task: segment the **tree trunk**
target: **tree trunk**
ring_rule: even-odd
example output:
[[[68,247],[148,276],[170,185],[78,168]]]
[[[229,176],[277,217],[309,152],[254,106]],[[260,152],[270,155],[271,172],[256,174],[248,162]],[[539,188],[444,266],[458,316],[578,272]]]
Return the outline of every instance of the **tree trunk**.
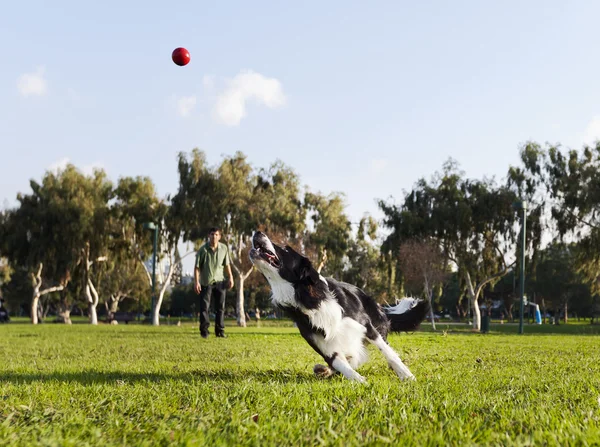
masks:
[[[433,289],[429,287],[429,282],[427,276],[425,276],[424,281],[425,294],[429,302],[430,308],[430,318],[432,326],[433,331],[436,331],[435,321],[433,309]]]
[[[162,277],[162,272],[158,277],[157,283],[160,284],[160,289],[158,298],[154,305],[154,307],[151,311],[152,326],[160,326],[160,311],[165,292],[169,285],[171,278],[176,267],[175,260],[175,252],[177,249],[175,242],[175,247],[170,248],[168,251],[170,258],[170,262],[169,271],[166,278]],[[150,286],[152,286],[152,277],[148,268],[144,262],[140,259],[139,260],[144,268],[148,277]],[[192,254],[196,251],[191,251],[179,258],[180,261]],[[157,255],[156,263],[157,261],[157,267],[160,263],[160,260]]]
[[[90,324],[94,325],[98,325],[97,308],[95,304],[89,303],[88,305],[88,309]]]
[[[317,271],[319,274],[326,263],[327,259],[327,249],[324,248],[322,252],[321,260],[320,261],[317,268]]]
[[[432,325],[432,330],[435,331],[436,331],[435,319],[433,309],[432,303],[432,299],[431,298],[429,299],[430,305],[430,317]]]
[[[85,288],[85,293],[87,301],[88,307],[88,311],[90,324],[94,325],[98,324],[97,312],[98,298],[98,294],[91,280],[88,277],[88,282]]]
[[[31,273],[33,286],[32,301],[31,312],[31,316],[32,324],[38,324],[39,322],[38,311],[39,313],[39,302],[40,298],[44,295],[55,291],[59,291],[64,289],[65,285],[61,285],[41,290],[43,280],[42,279],[43,263],[40,263],[38,269],[37,274]]]
[[[85,289],[85,294],[88,306],[88,311],[90,324],[94,325],[98,325],[97,311],[97,307],[99,300],[98,292],[93,283],[91,276],[90,269],[95,262],[103,262],[107,260],[106,256],[99,257],[93,261],[90,261],[90,247],[88,242],[82,251],[85,264],[85,280],[86,284]]]
[[[107,313],[112,314],[116,313],[118,311],[118,307],[121,300],[119,295],[110,295],[108,299],[105,303],[105,308],[106,306]]]
[[[546,324],[546,310],[545,301],[543,297],[542,300],[542,313],[543,311],[542,318],[543,324]]]
[[[244,300],[244,285],[245,281],[253,271],[253,268],[251,268],[245,273],[232,262],[233,267],[237,277],[237,296],[236,303],[237,325],[241,327],[246,327],[246,322]]]
[[[34,325],[39,323],[38,316],[39,297],[39,293],[34,289],[31,306],[31,320]]]
[[[564,306],[564,323],[567,324],[568,322],[568,303],[569,302],[565,301]]]
[[[388,289],[388,299],[392,301],[396,298],[394,291],[396,271],[396,266],[391,251],[390,251],[388,255],[388,269],[389,275],[388,280],[389,278]]]
[[[171,278],[176,267],[174,260],[174,256],[173,254],[170,264],[168,273],[166,278],[162,284],[160,290],[158,298],[152,311],[152,326],[160,326],[160,311],[165,292],[170,283]]]
[[[480,309],[478,303],[479,287],[476,289],[474,289],[471,279],[470,275],[467,271],[466,276],[467,284],[468,288],[468,292],[471,300],[473,311],[473,320],[472,325],[474,331],[480,331],[481,327],[481,314]]]
[[[61,323],[68,324],[72,324],[72,322],[70,318],[71,310],[71,309],[65,306],[61,306],[59,309],[57,317],[57,321]]]
[[[240,327],[247,327],[244,308],[244,275],[238,275],[237,288],[236,312],[237,316],[237,325]]]

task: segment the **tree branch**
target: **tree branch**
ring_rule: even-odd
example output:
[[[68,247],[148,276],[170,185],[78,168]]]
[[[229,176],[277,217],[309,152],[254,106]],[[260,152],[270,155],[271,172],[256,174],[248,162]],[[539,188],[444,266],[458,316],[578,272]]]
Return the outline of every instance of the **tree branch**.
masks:
[[[250,275],[253,271],[254,270],[254,266],[252,266],[246,273],[242,275],[243,280],[246,280]]]
[[[570,214],[573,217],[580,222],[594,229],[599,230],[600,230],[600,227],[589,222],[585,220],[576,214],[572,211],[565,207],[566,208],[560,208]]]
[[[64,285],[61,285],[57,286],[51,287],[40,292],[39,292],[38,296],[40,297],[43,295],[57,291],[60,291],[64,289]]]
[[[500,272],[490,276],[477,285],[475,298],[476,297],[477,297],[485,285],[494,280],[495,279],[499,278],[507,274],[509,269],[514,265],[516,264],[516,260],[511,263],[511,264],[507,266],[505,264],[505,268],[501,271]]]

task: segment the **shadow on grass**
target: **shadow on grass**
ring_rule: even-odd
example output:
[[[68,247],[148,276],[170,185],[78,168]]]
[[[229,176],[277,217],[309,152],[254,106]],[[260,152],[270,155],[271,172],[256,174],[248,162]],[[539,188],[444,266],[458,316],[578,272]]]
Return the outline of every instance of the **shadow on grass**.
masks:
[[[192,381],[230,382],[253,381],[263,383],[305,383],[317,380],[312,373],[280,370],[267,370],[259,371],[255,370],[223,371],[191,371],[179,373],[139,373],[112,371],[101,371],[90,370],[78,372],[24,373],[7,372],[0,375],[0,384],[30,384],[40,382],[78,383],[82,385],[111,385],[120,386],[129,384],[148,383],[157,383],[175,381],[180,381],[188,385]]]

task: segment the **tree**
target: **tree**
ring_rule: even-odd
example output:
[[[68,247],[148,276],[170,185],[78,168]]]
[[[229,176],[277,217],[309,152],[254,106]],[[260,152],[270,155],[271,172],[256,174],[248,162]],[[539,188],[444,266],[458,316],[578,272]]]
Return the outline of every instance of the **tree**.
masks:
[[[360,220],[357,232],[356,237],[350,239],[346,255],[345,267],[342,276],[343,280],[349,283],[354,284],[363,289],[368,289],[370,294],[374,295],[377,300],[381,302],[386,290],[385,277],[381,273],[384,267],[379,248],[376,244],[377,221],[370,216],[365,216]]]
[[[109,315],[116,313],[119,309],[119,305],[126,299],[131,299],[135,301],[140,301],[149,295],[149,286],[147,278],[147,273],[143,266],[136,257],[132,257],[129,253],[123,252],[112,251],[111,259],[102,265],[99,282],[101,282],[106,297],[104,303],[106,310]]]
[[[434,331],[435,329],[435,322],[433,310],[433,295],[436,288],[440,289],[449,276],[446,267],[446,262],[438,244],[434,241],[430,240],[421,241],[417,240],[411,240],[402,244],[399,251],[399,256],[402,273],[408,282],[414,284],[419,284],[424,294],[430,305],[430,317]]]
[[[538,179],[544,189],[552,219],[556,232],[561,239],[570,237],[581,242],[576,259],[578,269],[595,293],[600,293],[600,222],[600,152],[600,140],[591,146],[585,145],[580,151],[570,150],[564,153],[560,145],[547,145],[543,150],[537,143],[528,143],[523,152],[527,157],[527,162],[523,164],[526,175]]]
[[[83,259],[86,244],[90,245],[90,260],[104,249],[102,228],[104,215],[99,203],[106,205],[110,196],[111,187],[102,171],[97,171],[92,177],[86,178],[73,165],[69,165],[62,171],[45,173],[41,184],[31,180],[30,185],[32,190],[31,194],[20,194],[16,197],[20,204],[17,208],[9,211],[5,223],[5,233],[7,237],[4,243],[4,250],[13,267],[26,270],[32,281],[31,317],[34,324],[38,324],[38,306],[40,298],[50,293],[62,291],[71,279],[72,272]]]
[[[303,228],[303,215],[297,192],[299,188],[296,174],[281,162],[276,162],[267,170],[260,170],[258,174],[247,161],[245,155],[240,152],[231,157],[225,157],[217,168],[209,167],[204,153],[195,149],[189,158],[186,154],[179,154],[179,188],[177,194],[171,199],[174,212],[182,222],[183,237],[186,242],[204,239],[210,227],[215,226],[223,228],[223,242],[228,245],[235,274],[237,295],[236,306],[238,325],[245,326],[244,295],[244,285],[252,270],[247,254],[250,247],[252,233],[258,229],[274,232],[284,228],[288,234],[293,235]]]
[[[507,263],[506,258],[510,253],[514,253],[517,230],[517,215],[514,208],[516,197],[513,191],[504,186],[497,186],[494,181],[488,179],[480,180],[464,179],[455,162],[449,161],[444,166],[442,173],[435,175],[430,184],[424,179],[419,180],[411,192],[407,193],[402,207],[386,204],[380,207],[386,216],[384,224],[389,226],[392,231],[387,241],[388,245],[397,244],[399,248],[403,242],[413,237],[427,238],[435,241],[446,258],[454,264],[465,283],[473,310],[473,329],[479,332],[481,325],[481,317],[478,300],[484,287],[495,282],[510,271],[511,264]]]
[[[313,224],[312,231],[308,231],[307,244],[313,246],[319,255],[318,269],[319,273],[327,262],[329,274],[341,275],[343,268],[343,259],[348,249],[351,236],[351,224],[344,210],[345,206],[343,193],[333,193],[328,196],[307,191],[305,195],[304,203]]]
[[[6,228],[7,214],[4,210],[0,210],[0,299],[3,299],[3,290],[4,286],[10,282],[11,275],[13,272],[11,267],[7,258],[2,256],[3,250],[2,241],[5,241],[7,239]]]
[[[564,323],[568,323],[568,316],[569,306],[573,305],[581,311],[586,309],[591,310],[592,302],[589,288],[582,283],[582,279],[577,271],[575,261],[577,254],[577,244],[552,243],[540,253],[540,260],[537,266],[536,279],[534,286],[537,295],[543,299],[546,306],[554,311],[555,321],[558,322],[558,316],[563,312]]]
[[[153,285],[150,269],[145,262],[153,255],[152,234],[144,227],[144,223],[153,223],[158,226],[159,240],[157,251],[157,267],[164,261],[168,266],[166,276],[160,267],[156,269],[158,274],[157,282],[158,288],[158,295],[151,312],[152,325],[159,325],[160,309],[171,278],[179,261],[194,252],[190,252],[180,257],[177,251],[177,247],[182,235],[186,216],[168,199],[163,201],[158,198],[152,181],[147,177],[141,177],[131,178],[127,177],[119,180],[114,207],[118,229],[115,233],[115,243],[122,245],[120,249],[123,257],[129,253],[144,269],[149,286]],[[131,272],[132,266],[129,266]]]

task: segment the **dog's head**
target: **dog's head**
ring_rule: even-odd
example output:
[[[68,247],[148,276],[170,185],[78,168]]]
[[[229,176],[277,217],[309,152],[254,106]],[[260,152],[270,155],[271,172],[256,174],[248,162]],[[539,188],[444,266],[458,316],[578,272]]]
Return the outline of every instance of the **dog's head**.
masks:
[[[278,276],[284,280],[296,286],[301,285],[313,285],[318,284],[321,280],[319,273],[314,269],[309,259],[297,252],[289,246],[281,247],[273,243],[263,232],[256,232],[252,239],[252,248],[249,254],[250,260],[267,279],[274,279]]]

